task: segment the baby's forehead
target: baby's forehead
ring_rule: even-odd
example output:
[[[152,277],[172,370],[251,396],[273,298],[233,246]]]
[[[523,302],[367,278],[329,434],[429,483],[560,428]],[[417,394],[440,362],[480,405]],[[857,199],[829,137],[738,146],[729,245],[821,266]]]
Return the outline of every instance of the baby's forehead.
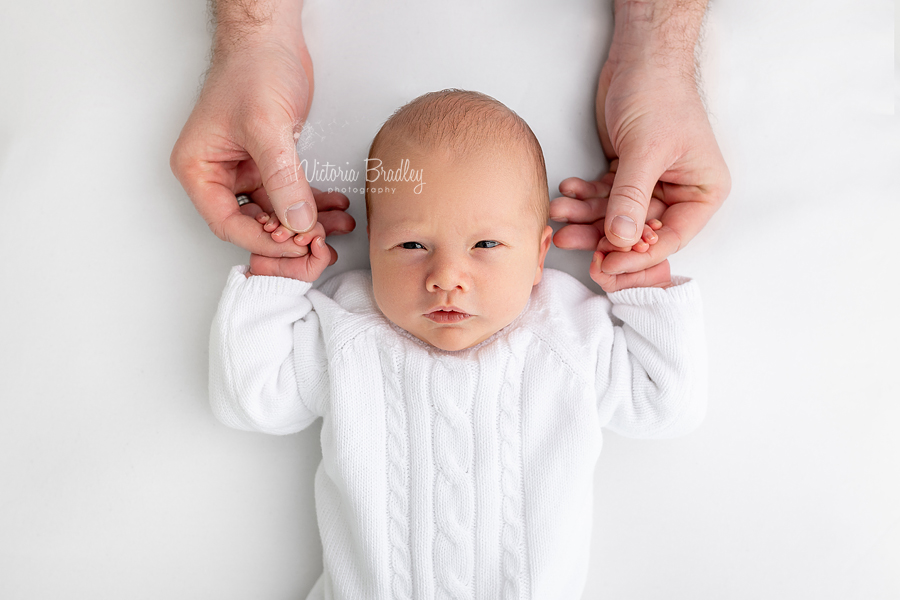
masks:
[[[513,237],[513,233],[530,228],[531,221],[536,219],[534,208],[534,192],[523,173],[511,172],[500,165],[485,164],[475,156],[467,160],[445,161],[430,160],[425,164],[424,191],[417,195],[412,184],[390,190],[386,187],[379,193],[374,193],[372,198],[374,210],[369,216],[370,222],[381,231],[391,231],[395,233],[411,233],[425,229],[466,236],[477,235],[488,235]],[[481,168],[474,168],[476,161]]]

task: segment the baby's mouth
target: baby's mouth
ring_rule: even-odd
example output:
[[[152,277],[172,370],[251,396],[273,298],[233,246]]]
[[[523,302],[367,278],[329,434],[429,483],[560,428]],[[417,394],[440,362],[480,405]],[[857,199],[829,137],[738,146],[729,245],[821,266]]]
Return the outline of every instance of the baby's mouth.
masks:
[[[437,323],[454,323],[462,321],[471,317],[471,315],[466,313],[454,310],[436,310],[424,315],[426,317]]]

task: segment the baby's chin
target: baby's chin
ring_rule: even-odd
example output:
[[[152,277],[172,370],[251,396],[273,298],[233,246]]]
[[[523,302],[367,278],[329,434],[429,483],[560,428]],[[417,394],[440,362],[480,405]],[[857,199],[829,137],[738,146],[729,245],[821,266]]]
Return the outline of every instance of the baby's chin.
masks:
[[[499,330],[486,332],[475,332],[459,328],[445,327],[422,331],[412,331],[396,323],[395,324],[418,339],[441,351],[456,352],[465,350],[477,345],[491,337]]]
[[[463,340],[455,341],[424,339],[419,336],[415,336],[434,347],[443,351],[452,352],[462,351],[474,347],[491,336],[487,336],[482,339],[478,339],[473,341],[467,341]]]

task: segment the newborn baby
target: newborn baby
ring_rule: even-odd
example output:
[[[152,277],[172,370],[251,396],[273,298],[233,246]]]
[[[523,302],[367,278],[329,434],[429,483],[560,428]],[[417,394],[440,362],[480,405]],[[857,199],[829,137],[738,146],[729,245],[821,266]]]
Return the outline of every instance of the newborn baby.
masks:
[[[367,188],[366,200],[371,271],[342,272],[313,290],[312,284],[333,259],[320,226],[296,240],[310,247],[305,257],[274,259],[257,256],[232,270],[216,314],[210,341],[210,396],[215,415],[231,427],[274,434],[298,433],[321,416],[322,461],[315,477],[316,508],[324,554],[324,570],[308,599],[578,599],[585,584],[591,539],[593,477],[604,428],[631,437],[669,437],[692,430],[705,410],[706,362],[699,291],[692,280],[669,276],[667,264],[645,279],[648,286],[598,295],[569,275],[543,266],[550,243],[547,178],[540,146],[526,122],[498,101],[474,92],[451,90],[424,95],[401,108],[384,124],[372,144],[368,163],[417,175]],[[656,224],[645,228],[645,243],[653,243]],[[271,232],[278,224],[264,214],[259,218]]]

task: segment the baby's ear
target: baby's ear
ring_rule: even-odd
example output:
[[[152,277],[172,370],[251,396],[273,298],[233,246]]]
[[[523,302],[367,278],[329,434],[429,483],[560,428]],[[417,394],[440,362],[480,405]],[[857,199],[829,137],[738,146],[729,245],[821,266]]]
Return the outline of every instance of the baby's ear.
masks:
[[[539,258],[536,271],[535,279],[533,285],[537,285],[541,281],[544,263],[552,238],[553,230],[548,224],[544,229],[540,242],[539,251]]]

